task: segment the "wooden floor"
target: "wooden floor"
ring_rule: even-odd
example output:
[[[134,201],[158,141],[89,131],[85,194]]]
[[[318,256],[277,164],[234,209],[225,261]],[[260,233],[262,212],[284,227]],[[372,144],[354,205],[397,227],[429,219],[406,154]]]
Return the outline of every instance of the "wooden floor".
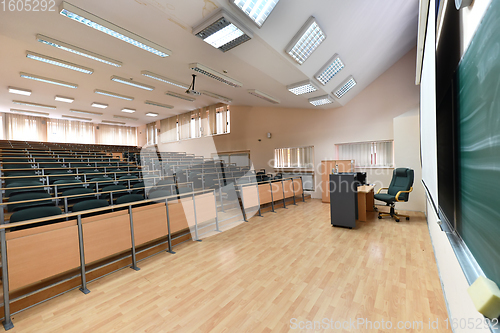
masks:
[[[443,322],[448,317],[427,226],[423,214],[414,215],[411,220],[398,223],[390,219],[378,220],[373,212],[369,214],[367,222],[359,222],[357,229],[332,228],[329,222],[329,206],[317,200],[309,200],[304,203],[264,214],[263,218],[254,216],[250,221],[202,242],[187,242],[176,247],[177,254],[162,253],[139,263],[140,271],[125,269],[88,284],[91,294],[85,295],[75,290],[13,316],[14,329],[9,332],[262,332],[314,331],[310,330],[290,329],[301,322],[331,320],[328,325],[339,325],[344,321],[356,322],[357,318],[366,318],[374,324],[391,321],[394,328],[399,321],[422,321],[425,329],[368,329],[364,326],[357,328],[344,323],[345,329],[329,330],[336,332],[379,332],[394,331],[417,332],[452,332],[441,325],[438,330],[428,329],[429,320]]]

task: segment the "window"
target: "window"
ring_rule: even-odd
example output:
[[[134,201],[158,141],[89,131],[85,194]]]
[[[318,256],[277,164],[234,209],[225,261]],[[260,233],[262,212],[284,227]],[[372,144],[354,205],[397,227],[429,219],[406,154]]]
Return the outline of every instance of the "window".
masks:
[[[309,169],[314,169],[314,146],[308,146],[306,147],[282,148],[275,149],[274,168],[286,168]]]
[[[355,166],[358,167],[393,167],[394,163],[393,154],[393,141],[380,141],[368,142],[339,144],[337,144],[338,155],[338,159],[345,160],[354,160]]]

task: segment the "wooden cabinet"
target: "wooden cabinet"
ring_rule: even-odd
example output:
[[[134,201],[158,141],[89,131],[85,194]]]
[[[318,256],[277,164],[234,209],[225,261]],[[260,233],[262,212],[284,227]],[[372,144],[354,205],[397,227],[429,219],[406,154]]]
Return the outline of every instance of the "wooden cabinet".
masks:
[[[322,178],[322,202],[326,203],[330,203],[329,173],[330,175],[337,164],[340,172],[354,172],[354,160],[325,160],[321,161],[321,165],[320,170]]]

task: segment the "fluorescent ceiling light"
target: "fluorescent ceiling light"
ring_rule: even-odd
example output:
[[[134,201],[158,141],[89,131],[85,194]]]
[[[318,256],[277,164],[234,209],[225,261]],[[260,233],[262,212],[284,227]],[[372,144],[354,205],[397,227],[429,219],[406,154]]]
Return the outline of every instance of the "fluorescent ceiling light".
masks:
[[[72,119],[84,121],[92,121],[92,118],[88,118],[72,116],[66,115],[62,115],[62,118]]]
[[[102,90],[98,89],[97,88],[94,92],[97,94],[98,94],[111,97],[122,99],[130,101],[134,100],[134,98],[129,96],[122,95],[115,93]]]
[[[37,107],[42,108],[52,109],[56,109],[56,106],[53,106],[41,104],[29,102],[13,100],[12,102],[15,104],[27,106]]]
[[[90,105],[93,107],[104,109],[108,107],[108,105],[106,104],[94,102]]]
[[[175,108],[173,107],[175,106],[160,103],[147,100],[146,99],[145,104],[154,106],[166,108],[171,109]]]
[[[83,114],[87,114],[96,116],[100,116],[104,114],[103,113],[87,111],[72,109],[70,109],[70,112]]]
[[[188,101],[192,102],[196,100],[197,99],[186,96],[182,94],[177,93],[169,91],[168,91],[164,94],[173,97],[174,97]]]
[[[43,55],[30,51],[26,51],[26,57],[30,59],[40,61],[45,63],[54,65],[87,74],[91,74],[95,71],[94,70],[90,68],[81,66],[76,64],[59,59]]]
[[[233,87],[242,87],[243,85],[242,83],[227,76],[214,70],[199,63],[191,63],[190,65],[189,63],[189,68],[195,71],[210,77],[217,80],[221,82],[229,85]]]
[[[145,116],[156,117],[158,116],[158,113],[149,112],[145,114],[147,115]]]
[[[123,125],[127,124],[125,122],[121,122],[108,120],[102,120],[101,123],[114,124],[118,124]]]
[[[309,103],[315,106],[319,106],[333,103],[334,101],[332,97],[328,95],[324,95],[317,97],[308,99]]]
[[[90,13],[64,1],[60,4],[60,14],[104,33],[147,51],[162,57],[166,57],[171,55],[171,51],[163,47],[144,38]]]
[[[322,85],[326,85],[338,72],[344,68],[344,65],[338,54],[335,54],[318,72],[315,76],[315,77]]]
[[[120,111],[127,113],[133,113],[137,111],[134,109],[124,108]]]
[[[312,82],[310,80],[306,80],[298,83],[287,86],[287,89],[291,92],[296,95],[300,95],[309,93],[314,92],[318,90],[318,87]]]
[[[52,84],[66,87],[71,88],[76,88],[79,86],[76,84],[58,80],[35,75],[22,72],[20,72],[20,77],[33,80]]]
[[[117,67],[122,67],[122,62],[100,55],[92,52],[55,39],[39,34],[38,33],[36,37],[38,41],[43,43],[47,45],[53,46],[66,51],[82,56],[98,61],[103,62],[103,63]]]
[[[227,103],[231,103],[233,101],[230,98],[207,91],[203,90],[199,92],[203,93],[202,94],[213,98],[221,100]]]
[[[32,115],[41,116],[49,116],[49,113],[40,112],[24,110],[19,109],[15,109],[11,108],[10,111],[10,112],[17,113]]]
[[[16,88],[12,87],[8,87],[9,94],[10,93],[17,94],[21,95],[30,96],[32,92],[31,90]]]
[[[159,81],[176,86],[184,89],[188,89],[189,87],[189,85],[182,83],[154,73],[147,71],[142,71],[141,73],[142,75]]]
[[[300,64],[303,64],[324,40],[327,37],[321,29],[313,16],[311,16],[297,33],[288,45],[286,51],[292,58]]]
[[[137,121],[138,119],[139,118],[127,117],[116,115],[115,115],[112,117],[119,119],[124,119],[128,120]]]
[[[280,0],[231,0],[229,1],[242,11],[260,28],[264,23],[276,5]]]
[[[271,96],[257,90],[251,89],[253,90],[248,90],[248,93],[252,95],[260,98],[274,104],[279,104],[280,102],[281,101]]]
[[[341,84],[335,89],[333,93],[337,98],[341,98],[343,96],[356,85],[356,82],[352,76],[351,76]]]
[[[68,103],[72,103],[74,100],[74,98],[65,97],[61,96],[55,96],[55,101],[63,102]]]
[[[220,50],[225,52],[251,39],[253,36],[252,32],[241,23],[234,17],[223,9],[221,8],[202,23],[194,28],[192,33],[199,37],[207,43]]]
[[[120,77],[116,76],[112,76],[111,79],[112,81],[125,84],[131,86],[139,88],[146,90],[151,91],[155,89],[155,87],[140,83],[137,82],[133,80]]]

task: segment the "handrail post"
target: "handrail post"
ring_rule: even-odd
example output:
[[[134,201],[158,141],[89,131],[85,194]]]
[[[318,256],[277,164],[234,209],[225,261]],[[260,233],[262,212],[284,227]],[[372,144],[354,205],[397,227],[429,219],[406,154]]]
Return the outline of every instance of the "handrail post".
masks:
[[[302,201],[305,202],[305,198],[303,184],[303,180],[301,175],[300,178],[301,182],[302,194]]]
[[[217,203],[215,189],[213,191],[214,197],[214,201],[216,216],[216,231],[219,232],[223,232],[219,229],[218,214],[217,207]]]
[[[141,269],[138,267],[137,266],[136,255],[135,240],[134,229],[133,220],[132,205],[129,205],[128,211],[129,211],[130,224],[131,236],[131,241],[132,249],[131,247],[132,253],[132,264],[131,268],[137,271]]]
[[[193,201],[193,208],[195,223],[195,241],[199,241],[199,242],[203,241],[198,237],[198,231],[197,216],[196,211],[195,198],[194,191],[192,195]]]
[[[284,209],[287,209],[286,205],[285,196],[284,184],[283,179],[281,179],[282,187],[283,201]]]
[[[175,254],[175,253],[172,249],[171,230],[170,225],[170,221],[168,205],[168,198],[165,199],[166,209],[167,222],[168,236],[168,253]]]
[[[274,205],[273,190],[272,184],[270,180],[269,182],[270,186],[271,198],[272,212],[275,212]]]
[[[296,202],[295,193],[294,182],[295,184],[294,179],[293,177],[292,180],[292,185],[293,199],[293,203],[294,201],[293,205],[297,205]]]
[[[241,201],[241,207],[243,215],[244,221],[247,222],[248,222],[246,215],[245,208],[243,192],[243,186],[241,185],[239,185]]]
[[[85,262],[84,245],[83,238],[83,230],[82,226],[81,215],[78,215],[77,218],[78,231],[79,243],[80,257],[81,279],[81,287],[78,289],[85,294],[91,293],[89,292],[91,291],[87,289],[86,279]]]
[[[64,197],[64,206],[65,212],[67,215],[68,211],[68,198],[66,197]],[[68,220],[68,218],[65,219]]]
[[[2,279],[3,291],[4,313],[4,318],[3,325],[5,330],[9,330],[14,327],[11,319],[10,308],[9,282],[8,279],[8,266],[7,253],[6,236],[6,232],[3,228],[0,232],[1,253],[2,267]],[[4,224],[3,217],[3,206],[2,209],[2,224]]]

